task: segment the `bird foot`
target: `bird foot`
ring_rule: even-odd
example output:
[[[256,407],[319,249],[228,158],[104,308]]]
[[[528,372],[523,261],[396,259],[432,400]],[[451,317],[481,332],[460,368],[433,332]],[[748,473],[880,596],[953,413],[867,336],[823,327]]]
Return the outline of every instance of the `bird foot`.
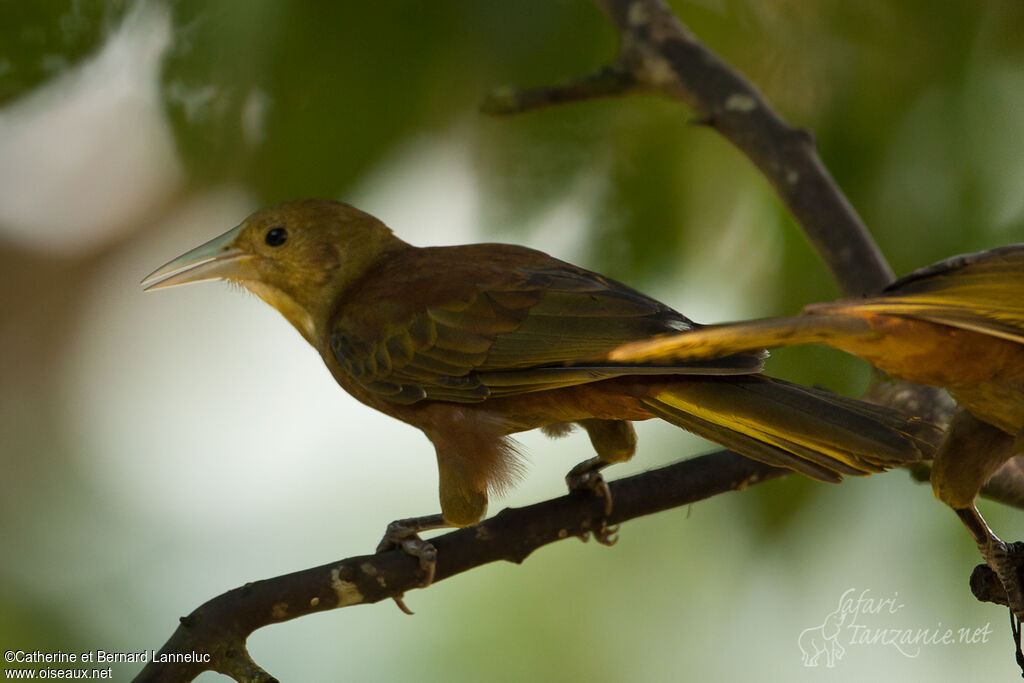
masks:
[[[604,518],[610,516],[613,506],[611,492],[599,468],[607,463],[598,458],[594,458],[583,462],[573,468],[566,476],[566,482],[570,491],[587,491],[599,496],[604,501]],[[611,546],[617,542],[618,525],[608,525],[607,519],[602,519],[600,527],[592,532],[585,531],[578,537],[585,542],[589,539],[589,534],[593,533],[594,539],[602,545]]]
[[[979,549],[988,566],[992,569],[1006,593],[1008,607],[1018,620],[1024,620],[1024,542],[1005,543],[995,537]]]
[[[610,547],[615,545],[618,540],[618,535],[619,525],[608,525],[606,520],[602,519],[601,524],[599,529],[593,532],[594,539],[600,544]]]
[[[612,498],[610,490],[600,471],[600,467],[606,464],[598,458],[592,458],[573,467],[565,477],[566,483],[570,491],[589,491],[601,497],[604,502],[604,516],[609,516],[612,511]]]
[[[433,582],[436,571],[437,551],[434,545],[418,536],[420,531],[448,527],[441,514],[402,519],[391,522],[376,549],[377,553],[400,549],[418,559],[424,577],[418,587],[425,588]],[[403,594],[393,598],[398,607],[406,614],[414,614],[404,603]]]
[[[1020,542],[1006,543],[991,535],[988,541],[977,545],[987,565],[978,565],[971,577],[971,589],[977,598],[1009,606],[1011,630],[1015,646],[1015,658],[1024,676],[1024,653],[1021,642],[1021,623],[1024,618],[1024,543]],[[999,585],[986,577],[986,572],[989,576],[994,575]]]

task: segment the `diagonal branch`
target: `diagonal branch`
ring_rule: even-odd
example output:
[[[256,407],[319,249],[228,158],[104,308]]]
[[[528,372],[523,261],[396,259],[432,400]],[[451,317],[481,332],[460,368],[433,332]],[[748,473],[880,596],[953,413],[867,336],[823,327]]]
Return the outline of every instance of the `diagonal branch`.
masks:
[[[826,263],[846,296],[860,296],[877,293],[893,279],[892,271],[858,215],[819,158],[812,133],[789,126],[751,82],[696,39],[661,0],[594,0],[620,32],[620,54],[612,64],[587,77],[566,85],[527,89],[502,88],[486,96],[481,109],[491,114],[513,114],[544,106],[632,92],[658,93],[684,101],[698,114],[698,120],[716,130],[746,155],[767,178]]]
[[[418,587],[423,578],[417,560],[399,550],[368,556],[359,556],[242,586],[209,600],[186,617],[155,657],[134,680],[138,683],[156,683],[191,680],[204,671],[214,670],[246,683],[268,683],[275,680],[252,661],[244,645],[249,634],[262,627],[325,610],[381,601]],[[604,500],[592,495],[576,493],[522,508],[508,508],[480,524],[451,532],[431,540],[438,552],[435,583],[478,566],[500,560],[521,563],[536,549],[557,541],[584,535],[600,526],[604,517]],[[728,491],[735,491],[791,473],[726,451],[719,451],[609,483],[615,506],[607,521],[616,524],[667,509],[684,506]],[[193,661],[174,661],[191,652]]]
[[[595,0],[621,34],[620,54],[614,62],[589,76],[561,86],[529,89],[506,88],[490,94],[481,107],[490,114],[512,114],[546,106],[634,92],[657,92],[684,101],[697,112],[700,121],[718,131],[751,159],[775,188],[848,295],[875,293],[891,281],[892,273],[857,214],[820,161],[811,134],[789,126],[751,83],[697,41],[661,0]],[[187,617],[135,681],[146,682],[191,680],[205,670],[218,671],[237,680],[266,683],[275,679],[253,662],[246,649],[247,636],[261,627],[329,609],[381,601],[417,587],[422,579],[418,562],[398,550],[377,555],[353,557],[330,564],[252,583],[212,598]],[[543,545],[594,530],[604,517],[603,503],[592,496],[573,494],[524,508],[506,510],[474,527],[457,530],[431,540],[439,552],[435,582],[498,559],[519,563]],[[608,521],[615,524],[783,476],[789,473],[724,450],[608,484],[616,505]]]

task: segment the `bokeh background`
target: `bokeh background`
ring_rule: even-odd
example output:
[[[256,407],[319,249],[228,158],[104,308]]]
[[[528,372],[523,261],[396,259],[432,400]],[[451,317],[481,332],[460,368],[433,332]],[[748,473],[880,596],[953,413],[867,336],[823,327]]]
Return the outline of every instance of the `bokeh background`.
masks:
[[[517,0],[418,2],[0,0],[0,649],[128,652],[161,647],[183,613],[238,584],[370,551],[389,520],[436,510],[436,474],[431,447],[419,432],[363,408],[334,385],[318,357],[276,313],[255,299],[214,283],[143,295],[137,283],[148,271],[269,203],[304,196],[341,197],[385,219],[405,240],[424,245],[490,240],[521,242],[629,282],[704,322],[795,312],[803,303],[836,297],[836,286],[761,177],[723,139],[696,125],[684,105],[654,97],[615,98],[494,120],[476,112],[482,95],[494,86],[551,84],[587,72],[613,57],[617,38],[600,13],[586,0]],[[540,551],[521,566],[491,565],[407,596],[414,618],[384,604],[325,613],[258,631],[249,641],[255,660],[284,680],[864,680],[982,680],[1016,675],[1005,611],[973,601],[966,584],[977,553],[956,518],[904,472],[831,486],[793,477],[627,524],[613,549],[571,540]],[[899,274],[951,255],[1024,239],[1024,6],[1018,1],[701,0],[671,4],[698,36],[756,82],[791,122],[815,130],[822,155]],[[900,607],[857,619],[868,631],[991,627],[985,643],[923,646],[915,653],[880,644],[850,644],[834,669],[803,667],[797,640],[804,629],[819,626],[849,588]],[[532,433],[521,436],[532,463],[524,483],[491,511],[561,495],[563,472],[590,453],[584,436],[552,442]],[[775,353],[771,373],[856,395],[868,385],[869,368],[838,353],[808,348]],[[709,444],[665,425],[643,424],[638,458],[611,471],[613,478],[712,449]],[[1004,537],[1024,537],[1021,513],[989,504],[983,510]],[[115,679],[127,680],[139,666],[115,666]]]

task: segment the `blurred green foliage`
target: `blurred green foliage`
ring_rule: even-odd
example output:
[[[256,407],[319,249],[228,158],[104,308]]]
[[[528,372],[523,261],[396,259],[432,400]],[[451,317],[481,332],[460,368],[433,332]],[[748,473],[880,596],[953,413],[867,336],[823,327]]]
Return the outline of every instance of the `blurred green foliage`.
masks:
[[[395,0],[375,2],[180,0],[171,3],[176,35],[163,72],[165,104],[193,185],[237,180],[257,190],[267,203],[303,195],[338,196],[404,140],[466,124],[476,132],[476,159],[491,218],[505,225],[523,225],[561,197],[579,173],[598,173],[607,184],[599,206],[594,207],[595,261],[625,277],[657,277],[673,265],[687,233],[714,233],[715,225],[698,225],[681,201],[709,159],[692,155],[694,140],[710,133],[687,125],[683,107],[644,97],[581,104],[502,120],[482,120],[474,111],[483,91],[503,84],[536,85],[562,81],[598,67],[614,55],[616,37],[599,12],[584,0],[426,3]],[[750,77],[794,124],[813,129],[830,170],[863,214],[899,273],[951,253],[986,246],[985,201],[972,144],[979,134],[962,128],[971,109],[992,107],[983,97],[1009,95],[983,90],[987,80],[1021,63],[1024,6],[1015,0],[979,2],[747,2],[722,0],[672,5],[697,34]],[[90,54],[131,5],[127,0],[4,1],[0,6],[0,102],[10,101]],[[907,134],[908,116],[929,97],[938,97],[925,144],[942,160],[955,196],[942,198],[949,209],[923,225],[883,187],[915,186],[915,178],[886,175],[886,156]],[[835,292],[798,232],[786,229],[779,310],[791,310],[811,292]],[[930,237],[926,254],[908,234],[926,230]],[[705,155],[736,155],[719,140]]]
[[[0,106],[61,73],[95,51],[106,36],[121,20],[132,0],[41,0],[30,2],[19,0],[1,0],[0,5],[0,70]]]
[[[483,93],[496,86],[553,84],[590,71],[614,58],[617,38],[598,10],[586,0],[386,0],[374,1],[178,0],[170,3],[175,36],[163,68],[163,103],[193,190],[228,182],[248,186],[266,203],[302,196],[343,196],[360,179],[407,141],[435,135],[468,137],[487,230],[526,229],[584,178],[598,189],[588,207],[586,264],[641,286],[675,280],[690,251],[707,249],[745,201],[758,207],[755,228],[772,232],[773,251],[741,245],[709,269],[725,280],[749,268],[764,275],[758,315],[792,313],[810,301],[834,298],[838,290],[795,224],[767,192],[765,183],[727,143],[688,121],[689,112],[678,103],[645,96],[585,103],[503,119],[484,118],[475,111]],[[749,77],[793,124],[814,130],[822,158],[873,232],[898,275],[948,256],[1024,239],[1021,192],[1024,127],[1024,4],[1017,0],[859,0],[702,0],[670,4],[701,39]],[[0,0],[0,107],[9,106],[93,53],[134,5],[127,0]],[[769,538],[785,534],[786,522],[820,500],[824,488],[795,476],[731,499],[753,531]],[[864,390],[868,369],[860,362],[820,348],[777,352],[771,369],[775,374],[851,393]],[[13,601],[0,598],[8,615]]]

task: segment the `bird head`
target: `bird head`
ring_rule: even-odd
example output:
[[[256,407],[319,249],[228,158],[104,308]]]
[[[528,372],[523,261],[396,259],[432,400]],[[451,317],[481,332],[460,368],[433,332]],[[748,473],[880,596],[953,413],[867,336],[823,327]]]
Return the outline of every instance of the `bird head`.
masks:
[[[253,292],[284,315],[310,343],[316,345],[317,327],[326,322],[332,307],[345,288],[360,277],[390,251],[405,246],[381,221],[347,204],[329,200],[310,199],[284,203],[255,212],[236,227],[168,262],[142,280],[142,288],[148,290],[211,279],[223,279],[238,283]]]

